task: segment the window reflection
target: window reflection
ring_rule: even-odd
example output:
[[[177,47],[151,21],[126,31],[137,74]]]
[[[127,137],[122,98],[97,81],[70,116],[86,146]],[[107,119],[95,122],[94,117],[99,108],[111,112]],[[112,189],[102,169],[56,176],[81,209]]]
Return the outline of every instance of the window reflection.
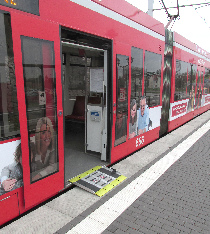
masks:
[[[144,91],[145,95],[147,98],[147,103],[149,107],[154,106],[156,106],[160,104],[160,94],[161,74],[161,67],[162,57],[160,54],[156,54],[148,51],[145,51],[145,55],[144,74]]]
[[[0,141],[8,137],[19,135],[20,131],[19,130],[19,122],[18,109],[17,98],[16,83],[15,70],[13,50],[12,32],[11,27],[11,22],[10,15],[5,13],[0,13]]]
[[[209,94],[210,92],[210,68],[205,68],[204,84],[204,89],[203,93],[205,94]]]
[[[134,99],[136,100],[137,104],[138,108],[139,106],[139,98],[142,94],[142,88],[143,70],[143,50],[138,48],[132,47],[131,50],[131,100]]]
[[[188,85],[190,89],[190,74],[191,70],[190,65],[189,63],[178,60],[176,60],[176,67],[175,84],[175,89],[174,100],[176,101],[180,100],[185,99],[190,96],[187,93],[187,85]]]
[[[116,81],[117,87],[116,93],[117,97],[116,96],[117,104],[117,108],[115,131],[115,145],[121,144],[121,143],[126,141],[127,131],[127,127],[128,107],[128,90],[129,70],[129,57],[127,56],[121,55],[117,55],[117,73],[116,78],[117,76],[117,83]]]
[[[26,105],[28,128],[30,139],[30,146],[31,178],[32,182],[45,177],[57,171],[58,169],[57,144],[57,125],[56,110],[55,77],[54,46],[53,42],[46,41],[27,37],[22,37],[23,68],[25,84]]]

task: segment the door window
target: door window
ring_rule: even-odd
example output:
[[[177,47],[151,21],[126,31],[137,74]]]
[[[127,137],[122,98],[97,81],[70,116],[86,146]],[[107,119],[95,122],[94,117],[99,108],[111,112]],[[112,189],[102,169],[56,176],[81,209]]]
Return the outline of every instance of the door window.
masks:
[[[56,111],[57,107],[55,89],[55,75],[54,46],[53,42],[37,39],[22,36],[23,72],[24,76],[26,104],[27,122],[29,135],[30,167],[31,183],[58,171],[57,135],[57,124]]]
[[[126,141],[127,131],[127,127],[128,107],[128,91],[129,71],[129,58],[128,56],[120,55],[118,53],[117,58],[117,81],[116,79],[117,87],[116,93],[117,107],[116,123],[115,128],[115,145],[118,145]]]
[[[19,135],[20,131],[19,124],[18,109],[17,100],[16,81],[15,70],[13,50],[13,46],[11,26],[11,22],[10,15],[6,13],[0,13],[0,140],[4,140],[8,137],[13,137]]]

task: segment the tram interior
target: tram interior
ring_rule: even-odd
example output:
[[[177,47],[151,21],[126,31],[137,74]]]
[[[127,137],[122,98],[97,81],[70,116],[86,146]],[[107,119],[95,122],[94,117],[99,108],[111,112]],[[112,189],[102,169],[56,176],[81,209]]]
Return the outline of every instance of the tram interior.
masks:
[[[71,44],[72,43],[62,43],[63,69],[63,84],[64,98],[65,132],[64,140],[65,140],[65,181],[78,175],[96,166],[108,164],[106,162],[101,160],[101,153],[96,151],[87,150],[88,135],[87,124],[87,109],[88,105],[100,107],[102,105],[103,97],[102,92],[92,92],[90,86],[90,70],[93,68],[104,69],[104,55],[103,51]]]

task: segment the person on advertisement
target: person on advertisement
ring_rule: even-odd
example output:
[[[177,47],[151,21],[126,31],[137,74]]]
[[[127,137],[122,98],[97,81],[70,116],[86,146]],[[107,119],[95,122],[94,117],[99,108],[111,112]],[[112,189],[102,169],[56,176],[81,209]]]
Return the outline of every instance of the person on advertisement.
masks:
[[[126,127],[127,129],[126,122],[126,117],[124,116],[122,111],[120,110],[118,110],[116,116],[115,134],[115,146],[120,144],[126,141]]]
[[[8,192],[16,189],[23,186],[23,178],[22,163],[22,159],[21,142],[16,148],[16,150],[14,154],[14,162],[3,168],[1,174],[1,180],[0,195],[2,195]]]
[[[32,181],[35,181],[44,177],[56,171],[57,169],[57,165],[55,148],[54,135],[54,131],[53,126],[51,121],[48,117],[44,117],[40,119],[39,119],[37,123],[35,136],[35,156],[31,157],[31,165]],[[34,154],[32,151],[31,155],[33,155]]]
[[[129,131],[129,139],[130,139],[136,136],[137,134],[137,109],[136,100],[134,99],[132,99],[130,107],[131,108],[130,112],[130,116]]]
[[[140,99],[140,105],[138,121],[138,135],[142,134],[148,131],[149,119],[149,108],[147,104],[146,103],[146,97],[144,96],[143,95]]]

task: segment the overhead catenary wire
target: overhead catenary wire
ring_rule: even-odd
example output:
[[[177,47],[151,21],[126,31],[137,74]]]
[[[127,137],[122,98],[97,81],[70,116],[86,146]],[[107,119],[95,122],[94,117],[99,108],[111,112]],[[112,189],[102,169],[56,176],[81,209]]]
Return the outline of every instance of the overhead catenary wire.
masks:
[[[179,7],[190,7],[200,5],[198,6],[204,7],[204,5],[210,6],[210,2],[205,2],[207,3],[203,3],[191,4],[183,5],[179,5]],[[153,11],[158,10],[164,10],[168,9],[177,8],[177,6],[173,7],[165,7],[157,9],[153,9]]]

